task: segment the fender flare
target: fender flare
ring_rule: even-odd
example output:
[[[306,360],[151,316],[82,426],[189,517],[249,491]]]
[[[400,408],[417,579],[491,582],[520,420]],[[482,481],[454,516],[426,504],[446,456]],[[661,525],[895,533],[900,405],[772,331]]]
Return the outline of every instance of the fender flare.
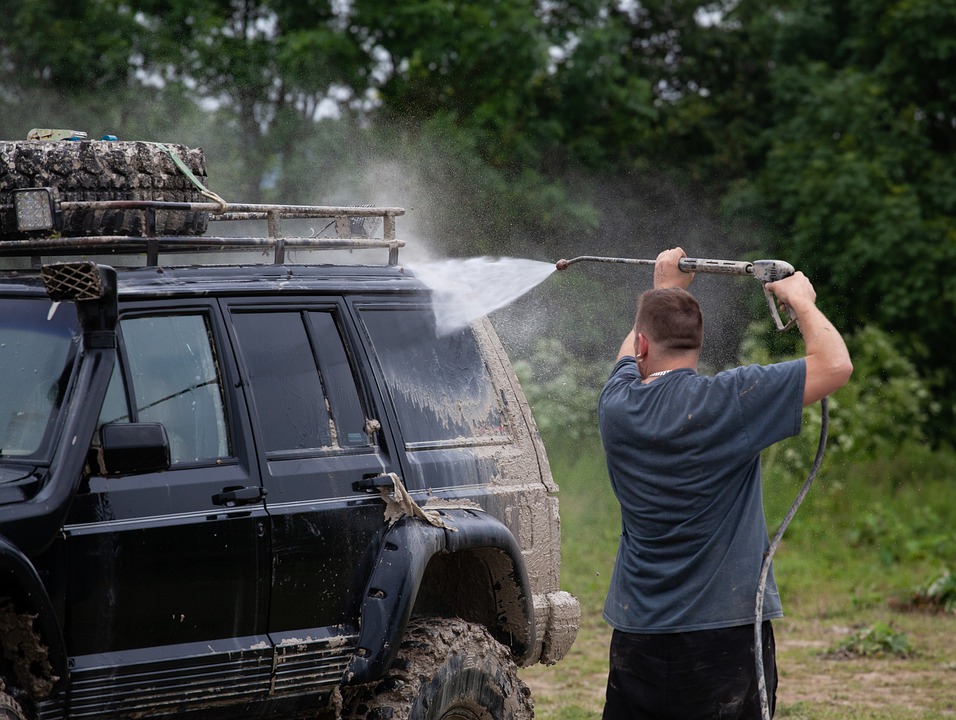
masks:
[[[517,585],[521,617],[511,630],[511,652],[519,662],[535,650],[535,615],[530,583],[520,547],[509,528],[492,516],[480,511],[465,509],[442,509],[442,517],[454,530],[444,529],[405,515],[385,532],[376,562],[367,584],[361,610],[361,626],[356,650],[343,676],[343,685],[358,685],[380,679],[396,657],[428,564],[435,555],[475,549],[499,550],[511,563],[510,571]]]
[[[0,578],[4,578],[3,595],[19,603],[18,611],[35,615],[35,628],[48,651],[48,658],[53,673],[57,678],[53,685],[54,694],[65,688],[69,678],[69,667],[64,638],[50,598],[35,568],[28,558],[12,543],[5,536],[0,536]],[[7,593],[8,588],[17,590],[12,593]]]

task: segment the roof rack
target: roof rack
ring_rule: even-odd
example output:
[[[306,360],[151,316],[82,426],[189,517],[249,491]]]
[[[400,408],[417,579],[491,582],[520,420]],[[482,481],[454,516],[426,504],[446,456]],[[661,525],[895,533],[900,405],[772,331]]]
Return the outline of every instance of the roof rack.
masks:
[[[274,264],[285,264],[285,254],[288,249],[328,250],[384,248],[388,250],[388,265],[398,264],[398,251],[406,242],[395,238],[395,217],[405,214],[405,209],[398,207],[285,205],[279,204],[198,203],[133,200],[111,200],[107,201],[61,201],[56,204],[59,211],[142,211],[144,235],[126,235],[58,237],[54,230],[48,230],[46,236],[14,240],[0,240],[0,256],[25,257],[76,252],[95,254],[146,253],[146,266],[157,266],[160,252],[219,252],[245,249],[274,248]],[[227,237],[203,235],[156,235],[156,212],[179,212],[208,213],[208,219],[214,221],[267,221],[267,237]],[[331,221],[320,233],[334,225],[335,236],[282,236],[281,219],[327,219]],[[382,238],[371,237],[380,218],[382,222]],[[0,211],[12,211],[14,205],[0,205]]]

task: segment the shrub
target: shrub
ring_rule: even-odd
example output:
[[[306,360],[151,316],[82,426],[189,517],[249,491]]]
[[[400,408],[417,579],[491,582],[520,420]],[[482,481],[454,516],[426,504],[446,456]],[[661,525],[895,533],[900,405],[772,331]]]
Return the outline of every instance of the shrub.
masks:
[[[956,575],[951,568],[947,568],[916,589],[908,605],[908,609],[925,610],[956,613]]]
[[[587,363],[574,357],[560,342],[554,339],[539,339],[535,343],[530,359],[514,361],[514,368],[534,413],[539,430],[548,438],[577,441],[593,436],[597,430],[597,404],[600,393],[610,371],[610,366],[607,362],[597,363]]]
[[[899,562],[909,562],[930,558],[940,558],[946,560],[956,560],[956,539],[949,526],[936,509],[927,505],[919,505],[905,508],[899,513],[879,502],[873,504],[865,514],[861,515],[847,534],[849,544],[855,547],[868,546],[876,548],[881,561],[887,565]]]
[[[858,657],[894,657],[905,658],[913,655],[913,650],[905,634],[895,632],[887,623],[878,622],[873,625],[859,630],[853,633],[847,638],[829,649],[826,654],[829,658],[848,659]]]
[[[914,365],[895,351],[891,334],[871,325],[862,328],[846,340],[854,366],[854,373],[849,383],[829,398],[828,463],[852,462],[891,455],[901,447],[926,443],[926,425],[939,411],[939,405],[932,398],[927,380],[920,377]],[[816,403],[804,410],[804,429],[800,436],[786,442],[765,457],[765,464],[770,468],[776,463],[787,473],[804,473],[812,460],[817,444],[821,422],[821,405]],[[786,359],[773,356],[757,330],[749,333],[742,347],[743,362],[765,364]]]

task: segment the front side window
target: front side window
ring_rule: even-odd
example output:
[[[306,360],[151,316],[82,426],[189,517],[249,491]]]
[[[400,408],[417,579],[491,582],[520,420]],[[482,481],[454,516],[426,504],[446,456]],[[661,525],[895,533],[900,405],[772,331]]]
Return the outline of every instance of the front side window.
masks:
[[[122,369],[115,368],[101,414],[101,424],[112,422],[156,422],[164,424],[170,444],[172,464],[212,460],[230,456],[230,449],[220,373],[206,316],[196,315],[126,317],[119,323],[122,342]]]
[[[75,310],[70,303],[54,304],[44,299],[5,299],[0,302],[0,414],[0,457],[29,458],[43,461],[43,447],[64,400],[78,345],[78,330]]]

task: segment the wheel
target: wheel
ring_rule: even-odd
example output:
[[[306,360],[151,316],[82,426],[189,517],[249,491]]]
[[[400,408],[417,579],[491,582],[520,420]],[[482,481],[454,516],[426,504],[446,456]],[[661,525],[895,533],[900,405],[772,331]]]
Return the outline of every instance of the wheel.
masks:
[[[9,695],[6,692],[0,691],[0,720],[27,720],[19,704]]]
[[[410,622],[395,662],[381,681],[356,688],[345,688],[343,700],[343,717],[347,720],[529,720],[534,716],[529,688],[517,677],[517,670],[508,650],[491,636],[484,627],[456,619],[428,618]]]
[[[86,141],[2,141],[0,145],[0,205],[12,203],[11,190],[32,187],[55,187],[60,201],[147,200],[182,202],[209,202],[162,147],[148,142]],[[138,210],[109,210],[85,208],[63,212],[61,235],[70,237],[96,235],[145,235],[143,212]],[[158,235],[195,235],[204,233],[208,222],[206,212],[156,212],[156,230]],[[205,183],[206,174],[205,161],[201,149],[190,149],[180,145],[167,145],[185,164],[200,182]],[[25,236],[17,230],[13,209],[0,212],[0,236],[12,239]]]

